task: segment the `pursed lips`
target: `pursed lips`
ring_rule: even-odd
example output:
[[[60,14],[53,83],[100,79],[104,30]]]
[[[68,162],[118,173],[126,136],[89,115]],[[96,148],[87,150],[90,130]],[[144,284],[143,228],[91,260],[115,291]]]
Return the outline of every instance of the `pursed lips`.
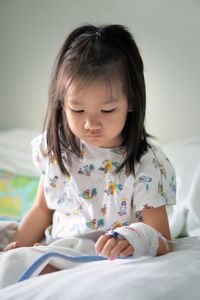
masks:
[[[95,138],[100,137],[103,135],[99,133],[89,133],[85,135],[87,136],[85,137],[91,138]]]

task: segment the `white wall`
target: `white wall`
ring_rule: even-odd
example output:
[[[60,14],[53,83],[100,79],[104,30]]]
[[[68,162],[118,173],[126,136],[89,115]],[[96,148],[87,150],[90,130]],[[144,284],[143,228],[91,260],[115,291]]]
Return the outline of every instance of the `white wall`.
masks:
[[[200,135],[200,124],[199,120],[200,112],[200,6],[199,0],[87,0],[0,0],[0,129],[8,129],[14,127],[24,127],[41,131],[47,100],[47,93],[50,71],[57,52],[68,33],[75,27],[86,22],[98,24],[105,23],[120,23],[129,27],[138,42],[144,60],[147,89],[147,118],[146,122],[148,131],[157,136],[163,142]]]

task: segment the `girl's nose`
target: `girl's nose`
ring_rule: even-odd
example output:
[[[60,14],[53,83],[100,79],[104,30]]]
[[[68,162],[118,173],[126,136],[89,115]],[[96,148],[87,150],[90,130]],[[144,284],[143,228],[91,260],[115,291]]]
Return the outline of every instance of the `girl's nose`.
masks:
[[[97,130],[101,129],[101,123],[97,118],[93,117],[92,118],[88,118],[85,120],[84,127],[86,130]]]

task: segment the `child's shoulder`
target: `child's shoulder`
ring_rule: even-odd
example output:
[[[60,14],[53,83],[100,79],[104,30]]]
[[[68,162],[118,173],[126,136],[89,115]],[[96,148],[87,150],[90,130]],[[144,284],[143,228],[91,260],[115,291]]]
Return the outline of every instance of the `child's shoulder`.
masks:
[[[51,168],[51,172],[56,172],[60,173],[60,168],[55,154],[53,150],[49,149],[47,142],[47,133],[46,131],[38,135],[31,141],[32,151],[32,156],[33,162],[36,167],[43,175],[48,173]],[[66,166],[68,165],[68,161],[67,158],[69,158],[69,154],[71,153],[66,150],[61,152],[61,156]]]
[[[45,150],[47,151],[47,135],[46,130],[45,132],[38,134],[31,142],[32,149],[33,148],[41,148],[41,147]]]
[[[149,144],[147,151],[142,156],[137,166],[137,170],[142,169],[156,168],[157,170],[157,167],[161,168],[162,166],[165,167],[170,168],[174,169],[173,168],[169,159],[162,149],[161,148],[161,147],[155,144],[150,141]]]
[[[143,159],[147,157],[150,158],[154,157],[155,158],[162,158],[166,159],[167,157],[163,150],[161,146],[159,146],[151,141],[151,140],[149,141],[148,139],[148,147],[146,153],[143,155],[142,155],[141,159]]]
[[[45,174],[46,172],[46,168],[48,156],[47,145],[46,136],[46,132],[45,132],[36,136],[31,142],[32,152],[32,156],[33,162],[36,168],[37,169],[42,173],[40,174]]]

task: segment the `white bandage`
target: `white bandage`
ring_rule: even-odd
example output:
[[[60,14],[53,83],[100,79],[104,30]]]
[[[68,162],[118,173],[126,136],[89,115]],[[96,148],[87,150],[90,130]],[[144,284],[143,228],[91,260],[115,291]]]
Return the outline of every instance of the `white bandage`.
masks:
[[[161,234],[160,234],[152,227],[148,225],[141,222],[137,222],[139,223],[134,223],[127,226],[116,228],[114,231],[121,235],[128,240],[129,243],[133,246],[134,250],[134,252],[133,256],[135,257],[146,256],[156,256],[158,247],[159,245],[159,238]]]

